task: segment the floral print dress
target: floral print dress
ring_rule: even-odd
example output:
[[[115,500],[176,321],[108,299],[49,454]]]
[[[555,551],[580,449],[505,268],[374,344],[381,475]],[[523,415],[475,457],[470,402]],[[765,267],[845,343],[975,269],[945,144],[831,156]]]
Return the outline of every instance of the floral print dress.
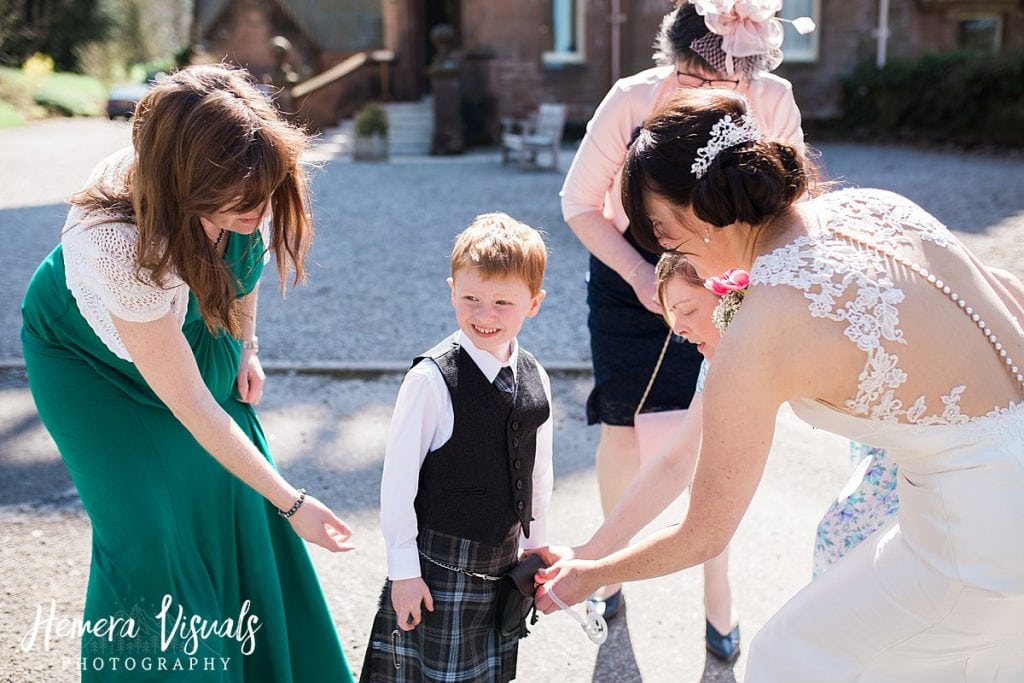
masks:
[[[897,466],[887,455],[885,449],[869,446],[862,443],[850,442],[850,455],[854,470],[849,480],[821,520],[817,529],[813,565],[813,577],[817,578],[835,562],[894,518],[899,508],[899,499],[897,493]]]

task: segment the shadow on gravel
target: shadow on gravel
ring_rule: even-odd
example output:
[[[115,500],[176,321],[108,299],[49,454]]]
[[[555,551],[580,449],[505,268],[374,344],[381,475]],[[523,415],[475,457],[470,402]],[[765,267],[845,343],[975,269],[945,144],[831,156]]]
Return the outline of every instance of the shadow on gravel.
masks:
[[[628,622],[628,604],[624,606],[623,613],[609,625],[609,637],[599,649],[591,683],[619,683],[625,681],[640,683],[642,678],[633,649]],[[736,683],[732,664],[723,663],[713,657],[707,656],[700,683]]]
[[[629,607],[628,603],[622,606],[622,613],[608,625],[609,632],[607,640],[599,648],[592,678],[593,683],[615,683],[623,681],[640,682],[642,678],[636,659],[628,626],[628,611]]]
[[[260,418],[271,439],[271,452],[287,480],[305,487],[330,506],[349,513],[377,510],[387,430],[399,377],[364,380],[317,377],[274,376],[275,397],[259,408]],[[73,495],[73,485],[53,442],[46,435],[27,393],[27,380],[23,370],[0,371],[0,402],[11,406],[0,421],[0,504],[44,509],[79,505]],[[597,430],[585,428],[581,396],[589,386],[589,379],[557,379],[553,382],[556,422],[554,447],[556,486],[559,479],[592,468]]]

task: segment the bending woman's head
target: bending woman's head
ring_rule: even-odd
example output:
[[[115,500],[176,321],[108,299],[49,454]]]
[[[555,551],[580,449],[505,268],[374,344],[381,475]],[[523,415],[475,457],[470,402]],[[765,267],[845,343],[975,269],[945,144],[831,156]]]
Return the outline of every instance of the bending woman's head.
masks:
[[[721,300],[704,286],[704,280],[685,256],[677,252],[667,252],[660,257],[656,267],[657,294],[664,320],[675,333],[697,346],[699,352],[711,361],[721,336],[712,319],[712,313]]]
[[[180,70],[155,84],[137,105],[132,132],[134,160],[124,188],[89,188],[71,201],[88,207],[115,208],[136,223],[139,233],[139,266],[149,270],[158,283],[169,270],[178,273],[196,294],[205,320],[213,328],[224,328],[237,333],[237,283],[215,251],[201,219],[208,219],[232,232],[253,233],[258,227],[258,218],[270,210],[273,214],[271,245],[276,254],[280,280],[284,287],[289,268],[294,268],[296,283],[304,277],[304,260],[314,233],[308,211],[307,180],[300,158],[308,143],[307,134],[284,120],[270,100],[256,86],[248,72],[223,65],[197,65]]]
[[[780,215],[808,191],[812,176],[803,154],[787,142],[770,140],[751,132],[746,122],[747,100],[734,92],[718,89],[682,89],[649,117],[630,145],[623,170],[622,201],[629,220],[629,228],[639,245],[651,251],[679,250],[691,255],[699,270],[702,252],[709,246],[718,228],[742,229],[764,225]],[[701,162],[695,172],[695,162],[700,158]]]

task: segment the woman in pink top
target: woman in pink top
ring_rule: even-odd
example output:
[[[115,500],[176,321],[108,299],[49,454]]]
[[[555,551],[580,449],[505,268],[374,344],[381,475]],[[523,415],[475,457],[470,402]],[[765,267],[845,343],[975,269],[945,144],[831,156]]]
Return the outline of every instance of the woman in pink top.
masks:
[[[723,87],[745,94],[764,133],[803,146],[801,119],[789,82],[767,72],[781,63],[781,25],[774,15],[782,6],[766,7],[746,1],[695,0],[681,4],[664,18],[656,40],[656,59],[661,65],[617,81],[596,110],[565,181],[561,195],[564,219],[591,254],[588,282],[589,325],[595,384],[587,404],[588,423],[602,425],[597,454],[597,470],[602,506],[606,515],[614,508],[640,467],[633,416],[653,371],[668,332],[658,312],[654,265],[659,255],[641,249],[626,232],[628,222],[621,200],[621,169],[633,134],[655,108],[680,87]],[[727,577],[727,553],[705,564],[706,643],[711,654],[728,661],[734,660],[739,650],[739,631]],[[688,408],[703,359],[694,346],[675,336],[644,405],[645,413]],[[616,615],[622,603],[620,586],[609,586],[594,601],[607,618]]]

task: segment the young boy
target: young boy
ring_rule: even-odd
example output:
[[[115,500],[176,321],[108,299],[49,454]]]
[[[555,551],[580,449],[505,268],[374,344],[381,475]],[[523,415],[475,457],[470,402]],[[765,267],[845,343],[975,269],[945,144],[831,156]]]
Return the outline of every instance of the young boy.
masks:
[[[415,359],[400,388],[388,438],[381,489],[381,522],[387,549],[388,572],[362,670],[361,681],[509,681],[515,678],[518,636],[503,637],[495,627],[496,579],[515,565],[520,550],[545,546],[546,514],[552,488],[552,428],[549,378],[534,357],[519,346],[516,337],[526,318],[535,316],[546,293],[541,288],[547,256],[540,232],[500,212],[479,216],[456,240],[451,257],[450,285],[459,331]]]

